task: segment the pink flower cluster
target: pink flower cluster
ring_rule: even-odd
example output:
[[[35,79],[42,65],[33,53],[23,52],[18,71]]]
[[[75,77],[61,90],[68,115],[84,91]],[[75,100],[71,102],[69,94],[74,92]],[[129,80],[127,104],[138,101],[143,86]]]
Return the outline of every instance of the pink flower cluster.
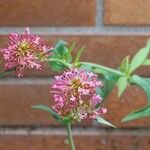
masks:
[[[53,99],[54,97],[53,106],[53,110],[63,117],[67,117],[72,118],[73,121],[80,121],[83,119],[93,119],[97,116],[103,113],[106,113],[107,111],[106,109],[101,107],[97,109],[95,109],[96,105],[102,101],[101,97],[100,96],[96,94],[96,89],[102,86],[102,82],[97,80],[98,79],[97,75],[91,72],[86,72],[85,70],[71,69],[59,76],[55,76],[54,80],[52,84],[52,89],[54,89],[50,92],[53,93]]]
[[[18,76],[22,76],[23,74],[23,70],[33,68],[40,69],[41,67],[40,61],[44,61],[42,60],[46,59],[46,55],[47,55],[49,50],[51,50],[51,48],[46,46],[44,41],[38,36],[32,35],[30,33],[29,28],[26,28],[26,29],[25,33],[21,34],[19,34],[13,33],[9,35],[9,40],[7,48],[4,48],[0,50],[3,53],[5,61],[6,62],[5,67],[8,69],[16,68],[16,72]]]

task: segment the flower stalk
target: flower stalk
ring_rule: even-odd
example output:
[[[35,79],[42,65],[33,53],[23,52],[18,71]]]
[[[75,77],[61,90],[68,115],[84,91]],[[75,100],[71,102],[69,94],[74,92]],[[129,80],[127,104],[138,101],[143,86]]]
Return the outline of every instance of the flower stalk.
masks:
[[[68,139],[70,146],[71,150],[75,150],[75,147],[72,135],[71,128],[71,123],[68,123],[67,126],[67,133]]]
[[[88,65],[93,67],[98,68],[102,70],[107,71],[111,73],[115,74],[119,76],[124,76],[126,75],[118,70],[113,69],[108,67],[103,66],[98,64],[86,62],[78,62],[77,66],[84,65]]]

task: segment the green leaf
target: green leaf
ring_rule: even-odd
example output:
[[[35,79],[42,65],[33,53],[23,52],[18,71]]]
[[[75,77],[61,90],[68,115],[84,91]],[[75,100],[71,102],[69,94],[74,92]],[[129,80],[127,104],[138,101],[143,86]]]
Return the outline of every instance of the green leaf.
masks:
[[[150,83],[147,81],[149,80],[136,75],[133,75],[130,80],[131,85],[132,84],[135,84],[142,88],[145,92],[147,96],[149,104],[150,102]]]
[[[122,119],[122,122],[130,121],[133,120],[148,116],[150,116],[150,105],[147,106],[139,109],[138,110],[131,113],[126,116]]]
[[[127,78],[125,77],[120,77],[118,81],[118,97],[120,97],[122,95],[126,88],[127,84]]]
[[[76,42],[73,42],[73,43],[69,49],[69,50],[70,56],[72,52],[76,45]]]
[[[119,67],[121,71],[127,74],[129,73],[130,66],[129,61],[129,56],[128,56],[124,58],[121,63],[120,67]]]
[[[77,55],[76,55],[74,63],[75,63],[75,64],[79,62],[82,51],[83,53],[84,47],[83,45],[78,51]]]
[[[66,68],[63,64],[56,62],[49,62],[50,65],[52,70],[55,71],[62,71]]]
[[[149,41],[147,45],[147,46],[139,50],[133,58],[130,65],[130,73],[131,73],[135,70],[142,65],[147,58],[150,50]]]
[[[143,65],[148,66],[150,65],[150,59],[148,59],[144,61]]]
[[[57,114],[57,113],[47,106],[45,105],[36,105],[32,106],[32,108],[42,110],[48,112],[53,115],[54,118],[58,121],[62,123],[62,121],[63,121],[61,116]]]
[[[99,116],[97,116],[96,119],[99,123],[109,126],[116,128],[116,127],[101,117]]]
[[[70,49],[68,48],[67,47],[67,43],[64,41],[60,40],[60,42],[59,40],[55,47],[51,53],[51,57],[50,55],[49,59],[59,59],[67,63],[70,63],[72,60],[71,51],[71,47]],[[52,70],[55,71],[62,71],[66,68],[65,65],[64,65],[61,63],[53,61],[52,63],[50,60],[49,64]]]
[[[68,45],[68,43],[62,40],[59,40],[56,45],[54,49],[55,52],[59,55],[61,56],[59,57],[64,57],[67,53],[68,55],[69,50],[66,46]]]

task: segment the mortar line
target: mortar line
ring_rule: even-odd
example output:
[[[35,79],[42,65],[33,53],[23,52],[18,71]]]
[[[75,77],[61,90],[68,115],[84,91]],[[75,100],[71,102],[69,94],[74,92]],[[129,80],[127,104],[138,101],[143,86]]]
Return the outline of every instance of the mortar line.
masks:
[[[103,19],[104,14],[103,10],[104,12],[103,7],[103,1],[99,0],[95,0],[96,2],[96,27],[99,28],[101,26],[103,26]]]
[[[44,77],[46,78],[38,77],[40,78],[34,77],[35,78],[31,77],[33,78],[23,78],[19,79],[15,78],[11,78],[1,79],[0,81],[0,85],[40,85],[38,84],[43,85],[48,85],[52,82],[52,78],[50,77]]]
[[[87,136],[92,135],[99,136],[104,135],[108,136],[111,135],[118,136],[150,136],[150,129],[125,129],[127,130],[121,129],[109,129],[86,128],[87,129],[79,128],[73,128],[72,133],[73,131],[73,135],[80,136]],[[26,135],[45,135],[43,136],[48,135],[66,135],[66,130],[62,128],[39,128],[32,130],[27,128],[15,129],[8,128],[2,129],[0,127],[0,135],[21,135],[19,136]]]
[[[96,22],[95,26],[88,27],[86,26],[80,26],[68,27],[70,26],[62,27],[63,26],[57,27],[52,26],[48,27],[31,27],[31,32],[35,34],[48,35],[87,35],[99,35],[103,36],[108,35],[124,35],[122,36],[130,35],[134,36],[133,35],[137,36],[142,35],[150,35],[150,26],[116,26],[112,25],[108,26],[105,26],[103,22],[104,18],[104,0],[96,0],[96,14],[95,19],[96,17]],[[24,27],[0,27],[0,34],[2,35],[6,35],[13,32],[20,33],[21,33],[24,31]]]
[[[0,79],[0,85],[40,85],[38,84],[43,85],[49,85],[53,80],[53,78],[51,77],[27,77],[19,79],[17,78],[12,78],[8,77],[10,78]],[[147,76],[142,76],[140,77],[149,78],[148,76]],[[95,122],[94,123],[95,125]]]
[[[96,27],[98,26],[94,27],[32,27],[28,26],[31,28],[31,33],[35,34],[46,35],[150,35],[150,27],[142,27],[144,26],[138,27],[124,27],[112,26],[102,27],[104,26]],[[0,35],[7,35],[13,32],[18,33],[22,33],[24,31],[24,27],[0,27]]]

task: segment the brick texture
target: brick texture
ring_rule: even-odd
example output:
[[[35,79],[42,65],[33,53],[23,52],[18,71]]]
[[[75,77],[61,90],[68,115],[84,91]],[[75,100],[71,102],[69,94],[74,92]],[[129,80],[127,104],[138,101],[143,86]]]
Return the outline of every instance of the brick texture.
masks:
[[[148,0],[138,0],[134,1],[128,0],[105,0],[105,12],[104,21],[106,25],[133,25],[131,26],[138,25],[150,25],[150,16],[149,9],[150,1]]]
[[[3,125],[30,125],[35,124],[33,125],[43,124],[48,125],[46,124],[51,124],[52,121],[54,125],[55,124],[57,123],[52,119],[50,119],[49,114],[35,110],[31,108],[32,105],[39,104],[49,104],[49,92],[48,85],[46,86],[40,85],[36,86],[30,85],[17,85],[19,86],[13,85],[2,85],[0,88],[1,89],[0,91],[1,95],[3,92],[3,97],[0,98],[1,101],[3,101],[2,105],[0,106],[1,108],[1,112],[0,116],[1,116],[0,124]]]
[[[75,0],[62,0],[64,1],[58,0],[54,0],[56,1],[50,0],[31,0],[27,1],[23,0],[14,0],[12,4],[12,0],[2,0],[4,1],[0,1],[0,16],[1,20],[0,22],[0,26],[91,26],[95,24],[95,0],[80,0],[80,2]]]
[[[2,102],[0,106],[0,125],[41,125],[45,126],[49,125],[54,126],[58,126],[59,124],[51,117],[49,117],[49,114],[38,110],[34,110],[30,107],[36,104],[42,104],[51,105],[51,96],[49,93],[48,83],[47,85],[1,85],[0,88],[0,94],[1,96],[0,101]],[[128,113],[145,105],[146,103],[146,97],[143,91],[139,89],[139,88],[135,86],[130,86],[127,90],[122,97],[121,97],[119,101],[116,95],[117,95],[117,89],[114,89],[106,101],[105,106],[108,110],[108,112],[105,117],[108,120],[114,124],[118,127],[150,127],[150,118],[145,118],[130,122],[131,123],[121,123],[121,119]],[[91,122],[84,122],[86,123],[81,125],[90,125],[93,123]]]
[[[59,126],[60,124],[53,119],[53,117],[48,113],[38,110],[36,110],[30,107],[33,105],[41,104],[51,106],[52,98],[50,94],[49,83],[48,81],[47,85],[21,85],[4,85],[0,86],[0,94],[3,95],[0,99],[3,103],[0,107],[0,125],[6,126],[10,125],[17,126],[17,125],[24,126],[28,125],[35,126],[40,126],[38,125],[45,126],[49,126],[47,125],[55,126]],[[81,124],[81,126],[91,126],[92,122],[86,121],[85,123]],[[76,124],[77,127],[80,124]]]
[[[122,136],[117,134],[115,135],[99,135],[101,136],[95,135],[81,136],[77,136],[73,137],[75,138],[76,149],[79,150],[121,150],[149,150],[150,142],[149,136],[141,135],[142,136],[126,135]],[[65,143],[65,136],[57,135],[59,136],[54,135],[44,136],[40,135],[32,136],[34,135],[27,136],[29,135],[23,136],[19,136],[15,135],[9,136],[4,135],[6,136],[1,135],[0,138],[0,149],[5,150],[19,150],[17,149],[25,150],[29,149],[36,150],[63,150],[69,150],[69,146]]]
[[[60,39],[65,40],[70,44],[76,41],[77,45],[73,53],[74,57],[79,48],[84,45],[85,49],[80,60],[96,63],[113,68],[118,68],[123,58],[129,55],[132,57],[139,49],[144,47],[150,36],[147,28],[142,27],[150,25],[150,14],[149,12],[150,0],[138,0],[134,1],[130,0],[46,0],[0,0],[0,48],[6,46],[8,35],[2,35],[8,33],[7,29],[11,30],[12,26],[12,33],[14,28],[18,31],[20,27],[30,26],[32,31],[32,27],[38,27],[35,33],[41,33],[41,28],[43,35],[39,35],[49,44],[53,46],[56,41]],[[25,77],[16,80],[16,75],[13,73],[7,76],[9,78],[1,79],[0,83],[0,150],[69,150],[70,148],[66,140],[66,133],[64,127],[57,122],[50,114],[39,110],[32,109],[31,106],[37,104],[52,105],[52,97],[49,85],[52,78],[56,73],[49,69],[49,65],[42,63],[42,71],[25,70]],[[121,119],[129,113],[142,107],[147,104],[147,98],[145,93],[138,86],[129,86],[123,94],[118,100],[117,95],[117,86],[109,95],[103,105],[109,111],[103,117],[119,128],[115,129],[101,125],[94,120],[81,123],[77,123],[73,125],[73,132],[76,148],[78,150],[150,150],[150,117],[145,117],[131,122],[121,123]],[[150,67],[143,66],[134,73],[149,77],[150,75]],[[4,70],[4,65],[2,57],[0,53],[0,75]],[[126,30],[128,35],[122,35]],[[141,28],[134,28],[139,25]],[[127,26],[133,26],[129,29]],[[138,32],[140,34],[134,34]]]
[[[78,35],[80,36],[74,35],[53,35],[49,36],[43,36],[44,39],[50,44],[55,43],[58,39],[62,39],[68,41],[69,43],[73,43],[74,41],[78,43],[77,46],[78,48],[84,45],[85,46],[85,50],[81,58],[84,61],[88,61],[101,64],[107,66],[111,67],[118,68],[119,64],[121,63],[122,59],[128,55],[131,55],[131,57],[141,48],[145,46],[147,41],[149,38],[149,36],[122,36],[112,35],[108,36],[88,35]],[[27,72],[26,76],[47,76],[55,74],[51,70],[50,72],[48,66],[44,66],[44,67],[41,73],[41,71],[32,72],[34,71]],[[139,69],[137,73],[144,76],[149,76],[150,74],[150,68],[148,67],[141,67],[143,68]],[[1,35],[0,38],[0,47],[4,47],[4,44],[5,46],[7,40],[6,36]],[[2,66],[2,61],[1,64]]]
[[[128,128],[136,128],[145,127],[149,127],[150,118],[143,118],[136,120],[128,122],[122,123],[121,124],[121,119],[131,112],[136,110],[140,108],[141,107],[145,106],[147,103],[147,99],[145,94],[142,90],[135,86],[128,86],[128,87],[124,93],[119,99],[117,96],[117,88],[112,91],[106,100],[104,104],[104,105],[108,110],[107,114],[105,115],[105,119],[109,120],[119,128],[119,127]]]

